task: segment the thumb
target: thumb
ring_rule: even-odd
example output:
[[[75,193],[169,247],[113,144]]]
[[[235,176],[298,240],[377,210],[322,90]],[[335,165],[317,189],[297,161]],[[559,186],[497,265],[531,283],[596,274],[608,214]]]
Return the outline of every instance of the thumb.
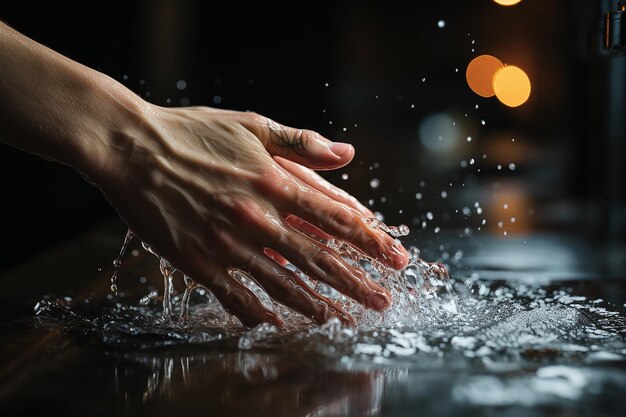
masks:
[[[266,117],[256,115],[244,121],[243,125],[259,138],[269,153],[273,156],[279,156],[315,170],[328,170],[343,167],[353,159],[355,152],[354,147],[347,143],[333,142],[325,138],[316,132],[304,129],[298,129],[282,125]]]

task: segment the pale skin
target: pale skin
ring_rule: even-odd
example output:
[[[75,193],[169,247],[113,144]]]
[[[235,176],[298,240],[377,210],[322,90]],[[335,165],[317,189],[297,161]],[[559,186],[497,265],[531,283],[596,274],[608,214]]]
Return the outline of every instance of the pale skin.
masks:
[[[312,131],[287,127],[255,113],[228,111],[205,107],[167,108],[148,103],[110,77],[75,62],[35,42],[0,22],[0,142],[69,165],[99,188],[131,230],[176,268],[209,288],[226,309],[248,326],[266,322],[282,326],[279,316],[264,307],[255,296],[228,273],[234,268],[244,271],[263,287],[274,300],[320,323],[334,317],[353,325],[353,318],[332,301],[316,293],[284,266],[288,260],[312,278],[326,283],[369,308],[381,311],[391,304],[390,294],[359,269],[349,265],[323,243],[331,237],[344,240],[390,267],[401,269],[409,262],[406,250],[383,232],[371,229],[364,221],[373,214],[344,191],[328,183],[313,170],[337,169],[349,163],[356,152],[351,145],[331,141]]]

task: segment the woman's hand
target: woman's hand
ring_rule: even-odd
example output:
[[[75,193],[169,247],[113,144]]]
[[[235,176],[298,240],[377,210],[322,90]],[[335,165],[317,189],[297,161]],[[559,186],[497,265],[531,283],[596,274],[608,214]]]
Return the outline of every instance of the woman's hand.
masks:
[[[210,288],[226,309],[250,326],[265,322],[281,325],[279,317],[264,307],[254,295],[230,274],[235,268],[248,273],[275,300],[322,324],[333,316],[351,324],[352,318],[331,301],[310,289],[296,274],[284,267],[286,259],[314,279],[325,283],[370,308],[381,311],[391,303],[388,292],[370,280],[363,271],[350,265],[317,238],[331,236],[349,242],[368,254],[395,268],[401,268],[409,261],[406,251],[389,236],[366,225],[365,220],[373,214],[343,191],[331,185],[310,169],[334,169],[346,165],[355,156],[352,145],[332,142],[311,131],[286,127],[258,114],[218,110],[204,107],[164,108],[145,104],[139,132],[116,135],[114,146],[96,181],[112,204],[134,232],[176,268]]]

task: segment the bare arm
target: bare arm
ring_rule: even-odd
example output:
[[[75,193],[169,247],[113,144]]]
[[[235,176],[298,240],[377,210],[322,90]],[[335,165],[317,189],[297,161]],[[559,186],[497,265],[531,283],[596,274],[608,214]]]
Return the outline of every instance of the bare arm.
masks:
[[[286,258],[313,278],[325,282],[370,308],[382,310],[390,304],[390,295],[359,269],[349,265],[330,249],[309,235],[321,234],[346,240],[367,253],[396,268],[402,268],[408,260],[407,252],[387,235],[369,228],[364,220],[372,214],[353,198],[316,175],[311,169],[334,169],[348,164],[355,154],[352,145],[332,142],[312,131],[286,127],[256,114],[221,110],[205,107],[165,108],[149,104],[109,77],[75,62],[29,39],[0,22],[0,142],[70,165],[97,185],[133,231],[178,269],[209,287],[226,308],[250,326],[264,321],[280,324],[280,318],[264,307],[253,294],[232,277],[233,267],[250,275],[276,300],[318,322],[334,317],[350,323],[351,318],[331,301],[313,291],[282,265]]]

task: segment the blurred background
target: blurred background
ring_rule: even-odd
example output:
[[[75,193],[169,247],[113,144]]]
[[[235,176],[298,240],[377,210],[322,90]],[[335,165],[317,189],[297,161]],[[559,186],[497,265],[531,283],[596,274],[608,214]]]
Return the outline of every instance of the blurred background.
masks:
[[[469,240],[487,236],[510,240],[547,232],[587,239],[618,269],[624,264],[624,157],[626,54],[608,53],[601,48],[604,12],[617,9],[617,1],[563,0],[526,0],[507,6],[513,0],[435,1],[321,1],[282,5],[264,2],[167,0],[93,2],[86,8],[71,2],[39,2],[25,0],[3,4],[0,18],[21,32],[71,58],[110,75],[150,102],[165,106],[207,105],[221,108],[256,111],[285,124],[313,129],[334,140],[353,142],[358,152],[352,165],[324,175],[382,214],[388,224],[407,223],[417,244],[431,245],[450,237]],[[116,215],[99,192],[68,168],[0,145],[1,228],[3,240],[0,270],[7,269],[64,240],[84,232]],[[467,69],[473,59],[487,54],[497,59],[495,67]],[[503,65],[520,68],[509,80],[494,71]]]

